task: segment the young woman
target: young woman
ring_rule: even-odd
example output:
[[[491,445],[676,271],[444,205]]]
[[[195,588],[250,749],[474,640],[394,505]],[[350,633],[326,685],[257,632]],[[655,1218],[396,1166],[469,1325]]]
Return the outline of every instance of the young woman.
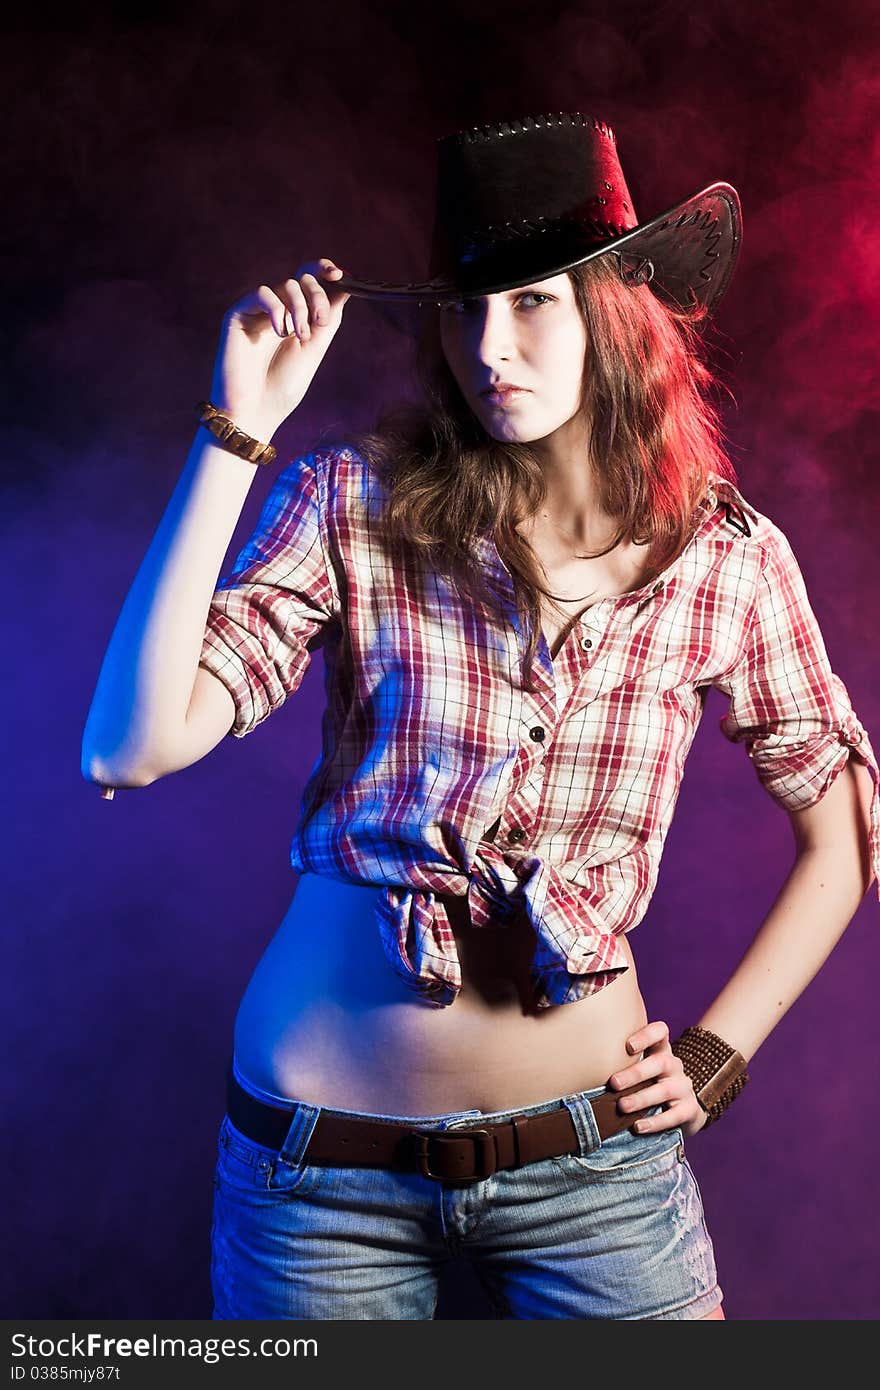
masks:
[[[721,183],[638,225],[608,125],[573,112],[488,126],[441,140],[431,280],[410,286],[352,280],[326,258],[245,296],[228,311],[201,433],[115,629],[85,732],[84,774],[106,786],[143,786],[202,757],[226,735],[246,737],[298,687],[313,652],[323,646],[328,678],[322,749],[305,789],[290,861],[301,873],[293,901],[250,981],[238,1012],[216,1176],[211,1269],[216,1318],[426,1319],[434,1315],[440,1270],[456,1254],[468,1255],[499,1317],[641,1319],[722,1318],[722,1291],[685,1141],[720,1115],[746,1082],[745,1064],[823,963],[880,865],[879,773],[869,739],[829,661],[786,536],[743,498],[723,448],[698,332],[729,282],[740,239],[738,197]],[[798,854],[778,898],[730,982],[679,1040],[645,1007],[628,936],[649,905],[686,758],[710,685],[731,696],[722,732],[747,746],[760,780],[791,816]],[[314,450],[278,474],[251,539],[219,586],[218,571],[267,440],[301,400],[340,325],[351,293],[420,303],[418,363],[426,404],[386,412],[374,432]]]

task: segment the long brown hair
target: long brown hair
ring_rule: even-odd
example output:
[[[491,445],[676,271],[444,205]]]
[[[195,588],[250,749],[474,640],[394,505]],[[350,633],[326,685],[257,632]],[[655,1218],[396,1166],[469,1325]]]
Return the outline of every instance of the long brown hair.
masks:
[[[596,558],[623,542],[646,544],[646,583],[676,559],[688,543],[710,474],[737,482],[736,471],[724,447],[720,415],[710,395],[722,383],[706,363],[703,332],[706,310],[669,307],[646,286],[633,287],[622,280],[612,256],[600,256],[568,272],[588,334],[580,406],[588,424],[589,448],[584,464],[594,470],[600,507],[620,524],[609,546],[578,558]],[[513,580],[517,609],[528,639],[523,662],[523,685],[531,686],[534,656],[541,632],[541,595],[554,602],[538,557],[517,526],[540,508],[546,494],[545,474],[531,445],[496,440],[488,434],[462,396],[442,350],[439,327],[440,311],[432,306],[422,311],[414,363],[424,395],[424,404],[396,403],[381,411],[374,428],[339,440],[362,454],[387,491],[380,540],[394,556],[441,570],[471,599],[487,604],[502,620],[505,612],[471,549],[476,535],[490,533]]]

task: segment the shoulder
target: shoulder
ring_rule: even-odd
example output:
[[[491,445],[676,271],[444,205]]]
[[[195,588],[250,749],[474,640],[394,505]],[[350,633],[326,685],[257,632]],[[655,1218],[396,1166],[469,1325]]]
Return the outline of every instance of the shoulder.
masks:
[[[317,446],[292,458],[277,476],[272,490],[278,495],[307,495],[324,515],[333,515],[367,501],[375,484],[367,457],[355,447],[343,441]]]
[[[726,482],[719,489],[719,498],[723,490],[729,501],[744,510],[752,536],[751,542],[755,547],[754,583],[749,621],[770,624],[778,636],[783,622],[790,628],[796,627],[801,635],[816,624],[812,602],[812,587],[785,529],[770,517],[746,501],[739,489]]]
[[[735,484],[726,479],[713,477],[710,486],[716,498],[720,522],[724,527],[738,532],[755,547],[760,561],[760,569],[765,570],[769,566],[786,569],[796,562],[790,541],[784,530],[768,515],[757,508]]]
[[[368,456],[354,444],[343,440],[315,448],[311,457],[319,473],[327,504],[332,510],[341,506],[366,504],[377,484]]]

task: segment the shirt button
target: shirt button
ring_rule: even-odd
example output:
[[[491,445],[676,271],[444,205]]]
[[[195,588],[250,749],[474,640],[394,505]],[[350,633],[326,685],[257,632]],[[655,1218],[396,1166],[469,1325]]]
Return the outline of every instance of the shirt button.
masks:
[[[530,737],[537,742],[543,742],[545,735],[545,729],[541,726],[535,726],[530,729]]]
[[[511,829],[508,834],[508,839],[510,842],[517,843],[521,842],[526,836],[526,832],[524,828],[518,826]]]
[[[587,650],[591,648],[593,644],[592,639],[584,637],[580,639],[580,645],[583,650]]]

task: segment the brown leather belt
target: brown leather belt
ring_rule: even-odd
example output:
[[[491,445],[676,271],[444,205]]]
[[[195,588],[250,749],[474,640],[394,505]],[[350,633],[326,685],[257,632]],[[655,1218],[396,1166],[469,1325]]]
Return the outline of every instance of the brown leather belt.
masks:
[[[421,1129],[411,1124],[345,1117],[321,1109],[301,1160],[305,1163],[350,1166],[375,1166],[418,1171],[427,1177],[456,1184],[484,1179],[501,1169],[514,1169],[545,1158],[580,1152],[580,1143],[570,1111],[562,1102],[557,1109],[533,1115],[515,1115],[506,1121],[447,1130]],[[231,1060],[227,1072],[227,1112],[232,1125],[245,1136],[266,1147],[280,1150],[291,1125],[291,1111],[259,1100],[241,1087],[234,1077]],[[632,1125],[641,1112],[618,1113],[617,1100],[653,1083],[650,1079],[619,1091],[608,1090],[589,1100],[602,1140]]]

